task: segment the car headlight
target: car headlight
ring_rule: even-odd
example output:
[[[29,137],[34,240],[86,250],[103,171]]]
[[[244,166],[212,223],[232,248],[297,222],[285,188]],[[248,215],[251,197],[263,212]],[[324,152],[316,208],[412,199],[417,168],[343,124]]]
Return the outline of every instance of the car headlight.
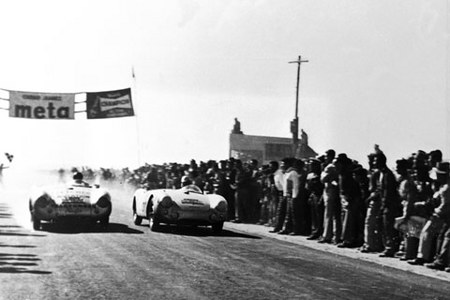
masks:
[[[44,196],[42,196],[38,198],[35,203],[35,206],[43,208],[49,206],[47,205],[51,204],[50,200],[46,197]]]
[[[165,196],[160,202],[160,205],[165,208],[168,208],[172,206],[173,205],[173,201],[172,200],[169,196]]]
[[[223,201],[219,202],[219,203],[216,208],[216,210],[220,212],[224,212],[227,211],[228,207],[227,203]]]
[[[110,206],[110,202],[108,198],[104,196],[102,197],[97,201],[96,205],[102,208],[105,208]]]

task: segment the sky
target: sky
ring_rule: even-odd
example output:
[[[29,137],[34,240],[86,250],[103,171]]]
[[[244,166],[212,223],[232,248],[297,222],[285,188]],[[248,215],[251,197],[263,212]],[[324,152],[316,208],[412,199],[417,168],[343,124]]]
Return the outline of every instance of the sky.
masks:
[[[244,134],[290,137],[290,122],[295,115],[297,65],[287,63],[301,56],[310,62],[301,64],[299,100],[299,126],[308,133],[310,146],[320,154],[331,148],[365,164],[376,143],[386,154],[390,165],[418,150],[442,149],[445,158],[450,158],[449,103],[449,1],[387,0],[376,1],[362,0],[278,0],[245,0],[83,1],[0,1],[0,88],[20,91],[66,93],[98,92],[132,87],[136,116],[103,120],[88,120],[80,113],[75,120],[33,120],[9,118],[6,110],[0,111],[1,140],[0,151],[13,153],[15,165],[45,167],[74,166],[133,167],[147,163],[181,162],[228,158],[229,152],[229,135],[237,116]]]

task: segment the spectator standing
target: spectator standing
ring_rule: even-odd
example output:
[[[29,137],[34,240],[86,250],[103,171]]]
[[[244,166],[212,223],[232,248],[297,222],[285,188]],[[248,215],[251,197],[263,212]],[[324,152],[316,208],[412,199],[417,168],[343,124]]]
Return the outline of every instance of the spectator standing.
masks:
[[[382,153],[377,153],[375,160],[378,170],[374,175],[377,180],[378,178],[378,186],[377,191],[379,192],[381,200],[381,212],[380,210],[382,221],[382,234],[384,246],[384,252],[379,256],[384,257],[393,257],[398,250],[400,241],[398,231],[394,228],[395,218],[401,215],[402,209],[400,200],[398,194],[396,178],[391,170],[386,166],[386,156]]]
[[[274,181],[278,190],[281,186],[282,190],[279,194],[279,199],[276,214],[276,222],[274,226],[274,229],[269,232],[276,233],[281,231],[283,227],[285,221],[287,208],[287,197],[285,197],[285,193],[287,193],[287,188],[285,178],[286,174],[286,170],[290,168],[291,160],[285,157],[281,162],[280,167],[281,172],[277,172],[274,176]]]
[[[236,176],[235,182],[236,186],[235,207],[235,223],[249,222],[250,216],[248,209],[249,196],[251,179],[251,173],[246,166],[243,165],[242,161],[238,159],[236,162]]]
[[[248,213],[248,221],[251,223],[257,223],[259,218],[260,212],[260,200],[262,197],[262,182],[260,181],[261,173],[258,168],[258,160],[253,159],[246,163],[248,171],[250,174],[248,200],[246,203],[246,209]]]
[[[282,196],[283,188],[282,179],[283,175],[283,171],[279,167],[279,163],[276,161],[271,161],[269,164],[269,170],[270,172],[268,176],[268,180],[270,183],[270,194],[268,199],[269,201],[268,206],[269,206],[268,210],[269,226],[275,226],[276,222],[276,214],[279,201]]]
[[[379,252],[383,250],[383,247],[381,235],[381,229],[382,225],[380,217],[381,205],[381,196],[379,188],[380,182],[380,174],[375,162],[377,153],[368,154],[369,166],[369,196],[367,199],[367,208],[364,229],[364,244],[360,251],[364,253],[373,252]]]
[[[229,165],[224,159],[219,162],[219,167],[215,175],[216,193],[224,197],[228,204],[228,217],[230,220],[234,219],[234,201],[235,203],[234,194],[234,190],[232,190],[230,181],[229,172],[230,174]]]
[[[357,238],[356,242],[358,246],[362,246],[364,243],[364,227],[367,209],[368,204],[367,201],[369,194],[369,184],[368,171],[360,165],[358,164],[353,171],[353,176],[358,187],[359,191],[357,195],[358,203],[357,222],[358,226],[357,233]]]
[[[311,227],[311,235],[306,239],[311,240],[319,239],[323,232],[323,220],[324,214],[323,195],[323,191],[324,185],[320,180],[321,166],[321,162],[316,159],[311,159],[309,165],[309,172],[307,176],[306,183],[306,188],[309,192],[308,202],[310,207]]]
[[[335,242],[340,242],[342,228],[341,211],[341,206],[339,196],[338,175],[336,167],[333,163],[336,154],[334,150],[331,149],[326,152],[325,159],[325,167],[321,174],[321,180],[324,185],[323,200],[324,198],[324,231],[321,239],[318,240],[319,243],[331,243],[333,240],[333,236]]]
[[[337,246],[342,248],[347,247],[357,247],[358,218],[357,218],[359,207],[359,203],[358,192],[359,194],[358,186],[352,175],[353,162],[343,153],[338,155],[335,163],[339,176],[339,183],[340,197],[343,215],[342,242]]]
[[[286,216],[283,227],[279,234],[291,234],[291,233],[296,235],[300,234],[300,226],[299,201],[300,176],[298,167],[304,167],[294,158],[289,158],[289,167],[286,171],[285,179],[285,183],[284,183],[286,187],[284,195],[287,200],[286,212]]]
[[[268,165],[264,165],[261,170],[261,174],[258,179],[258,183],[260,184],[262,190],[262,194],[259,201],[260,203],[259,216],[259,220],[257,224],[262,225],[269,225],[269,205],[271,194],[271,188],[273,184],[273,177],[271,182],[271,172]]]

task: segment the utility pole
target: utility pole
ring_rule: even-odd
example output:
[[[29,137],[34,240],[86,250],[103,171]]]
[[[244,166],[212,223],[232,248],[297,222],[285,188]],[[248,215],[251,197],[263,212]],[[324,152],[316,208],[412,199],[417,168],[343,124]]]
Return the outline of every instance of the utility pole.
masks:
[[[288,63],[295,63],[298,65],[297,74],[296,96],[295,115],[294,119],[291,122],[291,132],[293,135],[293,145],[294,143],[293,156],[295,157],[296,152],[298,144],[298,112],[299,92],[300,71],[301,62],[302,63],[306,63],[310,61],[306,60],[302,60],[300,55],[297,61],[291,61]]]

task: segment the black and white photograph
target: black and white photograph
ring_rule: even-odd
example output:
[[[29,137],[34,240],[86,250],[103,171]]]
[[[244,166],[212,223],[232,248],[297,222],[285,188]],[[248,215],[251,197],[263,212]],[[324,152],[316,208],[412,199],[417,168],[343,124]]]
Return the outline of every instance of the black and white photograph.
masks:
[[[450,0],[63,0],[0,0],[0,244],[0,300],[119,299],[191,300],[380,299],[450,300]]]

